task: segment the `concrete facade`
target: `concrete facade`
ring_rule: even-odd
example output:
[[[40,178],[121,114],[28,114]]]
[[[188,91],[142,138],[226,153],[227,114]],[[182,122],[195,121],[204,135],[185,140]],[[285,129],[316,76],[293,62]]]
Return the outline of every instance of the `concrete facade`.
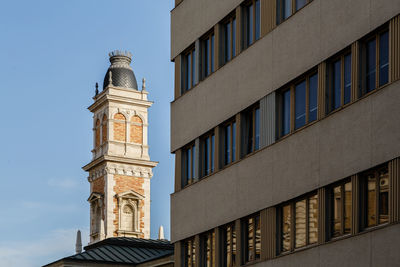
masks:
[[[227,15],[236,14],[238,28],[237,37],[241,39],[243,11],[248,1],[182,0],[171,12],[171,60],[175,62],[175,98],[171,104],[171,152],[175,154],[175,191],[171,196],[171,239],[175,244],[175,266],[187,266],[184,244],[187,240],[195,244],[197,261],[194,266],[205,266],[202,261],[202,235],[211,231],[218,237],[226,224],[231,223],[237,225],[238,250],[236,266],[251,264],[255,266],[400,266],[395,250],[400,244],[398,236],[400,229],[397,213],[400,191],[397,181],[400,173],[396,166],[400,156],[400,79],[390,74],[388,83],[365,95],[361,94],[363,74],[361,70],[364,58],[362,47],[365,37],[382,28],[389,29],[389,73],[396,73],[400,67],[400,40],[399,27],[400,2],[393,0],[372,1],[354,0],[314,0],[264,34],[248,48],[241,48],[234,58],[225,64],[216,63],[216,70],[187,91],[182,87],[185,50],[196,43],[196,53],[202,51],[202,36],[214,28],[215,35],[219,32]],[[277,247],[280,228],[276,224],[280,206],[311,192],[317,192],[319,201],[319,235],[317,244],[294,250],[289,253],[281,253]],[[291,129],[288,135],[280,137],[278,133],[279,99],[282,89],[313,71],[318,72],[318,119],[297,130]],[[361,228],[361,198],[360,173],[382,164],[389,166],[391,178],[389,223],[366,230]],[[350,236],[335,241],[328,237],[328,210],[325,203],[330,185],[348,178],[353,182],[353,228]],[[352,101],[332,112],[327,112],[328,67],[333,57],[346,49],[352,53]],[[249,216],[259,212],[261,219],[261,257],[254,262],[243,262],[241,222]],[[249,108],[259,106],[261,110],[261,149],[241,157],[242,141],[240,121]],[[223,144],[221,128],[234,117],[237,124],[236,161],[225,166],[221,165]],[[215,169],[211,174],[201,177],[203,137],[211,132],[215,133]],[[182,183],[186,176],[184,150],[194,144],[196,148],[193,182]],[[261,8],[275,6],[276,0],[260,0]],[[221,266],[221,247],[217,247],[215,266]],[[215,47],[217,56],[222,45],[217,43]],[[199,53],[197,64],[203,58]]]

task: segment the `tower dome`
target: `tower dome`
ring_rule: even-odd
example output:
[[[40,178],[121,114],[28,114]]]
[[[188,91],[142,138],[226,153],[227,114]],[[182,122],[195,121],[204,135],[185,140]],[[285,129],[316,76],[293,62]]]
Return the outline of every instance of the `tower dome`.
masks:
[[[110,53],[109,54],[111,64],[106,73],[103,84],[103,89],[105,89],[111,82],[113,86],[129,89],[138,90],[136,78],[134,73],[130,65],[132,56],[130,52],[117,50]]]

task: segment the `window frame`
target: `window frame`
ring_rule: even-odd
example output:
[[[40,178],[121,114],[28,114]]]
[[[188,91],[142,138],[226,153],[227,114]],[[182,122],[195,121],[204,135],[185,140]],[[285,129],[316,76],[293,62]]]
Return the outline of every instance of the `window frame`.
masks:
[[[318,220],[317,225],[317,240],[318,240],[319,230],[319,220],[322,220],[318,217],[320,207],[318,202],[320,201],[317,191],[313,191],[308,193],[294,199],[285,202],[279,205],[277,209],[277,255],[283,255],[287,254],[304,249],[309,247],[318,245],[318,241],[310,243],[309,226],[310,226],[309,209],[310,199],[315,196],[317,200],[317,216]],[[296,247],[296,203],[304,200],[306,201],[305,236],[305,246]],[[282,237],[283,233],[282,229],[283,217],[283,207],[290,206],[290,247],[288,251],[283,251],[283,239]]]
[[[236,118],[233,118],[223,124],[222,125],[221,144],[222,150],[222,156],[221,154],[222,159],[221,164],[223,167],[227,166],[231,164],[237,160],[236,154],[237,148],[237,125]],[[230,142],[229,151],[227,148],[227,137],[226,133],[229,126],[230,128]],[[229,163],[227,160],[227,154],[229,154]]]
[[[362,97],[368,95],[372,92],[390,83],[390,33],[388,25],[386,24],[369,35],[361,40],[360,53],[361,58],[360,61],[361,62],[360,71],[361,85],[359,91],[359,97]],[[384,33],[388,33],[388,60],[387,64],[388,68],[388,72],[387,83],[380,85],[380,41],[380,36],[384,34]],[[375,87],[372,89],[367,89],[367,43],[372,40],[375,40]]]
[[[386,225],[390,223],[390,216],[391,216],[389,208],[390,194],[390,178],[389,165],[388,163],[384,163],[368,170],[364,171],[359,174],[360,178],[360,183],[359,188],[360,192],[359,196],[360,206],[360,211],[361,215],[360,226],[361,231],[363,231]],[[380,216],[381,215],[380,208],[380,191],[381,187],[379,179],[379,171],[386,169],[387,174],[388,178],[387,201],[387,221],[382,223],[379,222]],[[368,190],[368,182],[367,178],[369,173],[374,173],[375,175],[375,225],[368,225],[368,210],[369,206],[367,202],[369,197],[367,196]]]
[[[278,100],[277,111],[277,135],[280,139],[307,126],[318,121],[318,110],[321,108],[318,101],[320,91],[318,82],[319,78],[319,73],[317,69],[313,68],[312,70],[303,75],[302,75],[291,82],[277,91],[278,93],[277,102]],[[304,125],[296,128],[295,121],[296,123],[296,115],[295,111],[296,107],[296,95],[295,97],[296,86],[304,81],[306,82],[305,95],[305,121]],[[316,106],[316,116],[315,120],[310,121],[310,78],[314,76],[316,74],[317,83],[316,94],[317,92],[316,99],[317,99]],[[290,124],[288,133],[284,134],[283,131],[284,110],[283,112],[284,104],[284,94],[289,91],[290,97],[289,110]]]
[[[200,266],[207,266],[214,267],[217,265],[216,262],[216,249],[217,251],[216,244],[216,236],[215,231],[212,230],[207,232],[200,235],[200,252],[199,254]],[[210,261],[208,261],[208,247],[209,249]]]
[[[354,82],[352,75],[353,61],[351,48],[347,48],[337,54],[327,61],[327,83],[325,95],[326,103],[326,109],[325,111],[327,115],[346,106],[352,103],[352,90],[351,88]],[[336,108],[333,107],[334,91],[334,63],[338,61],[340,59],[340,103],[338,107]],[[344,103],[345,97],[345,58],[350,55],[350,98],[348,103]]]
[[[261,226],[261,214],[262,213],[258,212],[241,219],[241,224],[240,222],[241,227],[242,239],[241,241],[242,245],[242,253],[241,251],[242,259],[242,265],[247,264],[251,262],[257,262],[261,260],[261,252],[262,236],[262,232],[263,230]],[[250,257],[249,255],[250,249],[248,245],[249,244],[248,229],[249,226],[248,221],[253,218],[252,226],[253,226],[252,249],[253,255],[254,255],[252,259],[248,258]],[[260,252],[258,258],[257,255],[257,247],[256,249],[257,242],[256,233],[257,231],[256,226],[256,222],[258,219],[258,224],[260,231]]]
[[[201,48],[201,76],[202,80],[203,80],[212,74],[215,70],[215,37],[214,30],[212,29],[200,38]],[[209,44],[208,51],[206,51],[206,47],[207,43]]]
[[[242,124],[241,129],[241,140],[242,154],[242,158],[253,153],[261,148],[260,145],[260,131],[261,133],[260,124],[260,106],[258,102],[257,103],[248,108],[242,112],[242,117],[243,119],[241,123]],[[249,139],[245,140],[247,128],[249,121],[251,124],[251,138],[249,135]],[[257,109],[259,114],[258,121],[258,147],[256,147],[256,137],[257,139],[256,126],[257,121],[256,119],[256,115]],[[251,139],[251,148],[249,152],[249,143]]]
[[[201,160],[200,164],[201,168],[200,172],[201,178],[203,178],[215,172],[215,135],[214,130],[213,130],[203,135],[200,139],[200,154]],[[209,144],[207,148],[207,153],[208,155],[205,154],[206,151],[205,146],[207,145],[206,141],[207,139],[209,140]],[[206,160],[208,165],[206,167]]]
[[[182,59],[183,63],[181,67],[181,95],[182,95],[191,90],[197,84],[196,81],[196,71],[197,67],[196,62],[196,52],[195,45],[193,44],[184,52],[182,54]],[[187,59],[189,55],[191,59],[190,63],[190,67],[189,64]],[[191,72],[188,74],[189,70]]]
[[[237,56],[236,50],[237,28],[237,23],[236,14],[237,13],[233,12],[224,19],[221,23],[222,32],[220,40],[221,44],[223,44],[219,46],[222,48],[222,54],[220,58],[222,59],[221,65],[224,65],[230,61]],[[230,43],[227,39],[227,25],[230,25]],[[230,54],[227,58],[227,46],[231,47],[230,48]],[[233,27],[234,23],[235,21],[235,27]]]
[[[237,231],[235,222],[231,222],[233,223],[230,223],[220,227],[221,236],[220,241],[220,248],[218,248],[221,253],[220,262],[220,266],[225,267],[232,267],[236,266],[237,257],[238,249],[238,244]],[[229,233],[229,248],[228,247],[227,245],[228,239],[226,238]],[[228,233],[228,228],[230,228],[230,230]],[[228,249],[229,249],[229,253],[228,254]]]
[[[195,152],[196,148],[195,143],[194,141],[182,148],[182,175],[181,188],[183,188],[193,183],[194,183],[195,177],[195,167],[193,163],[197,162],[195,158],[196,154]],[[190,175],[188,176],[187,177],[188,171],[188,164],[187,166],[188,161],[187,156],[187,152],[190,148],[190,156],[191,154],[189,170]]]
[[[277,0],[276,3],[276,21],[277,25],[278,25],[285,21],[295,14],[295,13],[300,11],[303,8],[313,1],[314,0],[306,0],[306,1],[305,5],[297,9],[296,4],[296,0],[290,0],[291,6],[291,13],[286,17],[288,18],[284,18],[284,5],[281,3],[285,1],[286,0]]]
[[[261,0],[247,0],[242,6],[243,14],[242,19],[243,17],[242,34],[242,48],[245,49],[249,47],[255,43],[255,42],[261,38]],[[252,30],[251,28],[252,39],[250,43],[249,39],[249,34],[250,34],[248,25],[249,17],[248,11],[251,5],[252,7],[252,11],[253,15],[252,20]],[[257,30],[256,32],[257,26],[257,18],[256,14],[257,8],[256,9],[257,2],[259,5],[259,11],[258,15],[259,21],[258,19],[259,24],[258,25],[259,31],[257,37]]]
[[[326,201],[327,205],[326,210],[326,222],[328,237],[329,240],[339,239],[348,236],[352,234],[353,222],[353,216],[352,216],[354,208],[353,203],[353,194],[355,193],[352,182],[350,177],[347,178],[333,184],[329,185],[327,188]],[[334,191],[333,193],[335,187],[340,187],[341,189],[340,195],[341,199],[340,208],[340,232],[338,236],[334,236],[334,214],[333,216],[334,208],[333,202],[334,200]],[[350,228],[350,232],[345,234],[345,215],[346,211],[345,206],[345,185],[350,183],[351,187],[351,197]]]
[[[195,267],[196,265],[196,261],[198,260],[196,256],[196,247],[195,240],[194,236],[183,241],[182,250],[182,266],[187,267]]]

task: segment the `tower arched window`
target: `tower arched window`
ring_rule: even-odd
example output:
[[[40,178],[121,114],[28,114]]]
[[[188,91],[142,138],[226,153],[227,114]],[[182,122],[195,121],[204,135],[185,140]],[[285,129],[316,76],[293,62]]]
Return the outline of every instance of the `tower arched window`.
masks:
[[[95,133],[95,146],[96,148],[100,146],[100,120],[98,119],[96,120]]]
[[[121,113],[118,113],[114,115],[114,140],[119,141],[126,141],[126,128],[125,123],[126,125],[126,120],[125,116]]]
[[[101,216],[101,209],[99,205],[98,204],[96,209],[95,216],[95,223],[94,232],[96,233],[100,232]]]
[[[136,115],[132,117],[130,127],[130,141],[134,143],[141,144],[143,144],[143,122],[141,118],[138,116]]]
[[[102,122],[102,143],[104,144],[107,140],[107,116],[105,115],[103,115]]]

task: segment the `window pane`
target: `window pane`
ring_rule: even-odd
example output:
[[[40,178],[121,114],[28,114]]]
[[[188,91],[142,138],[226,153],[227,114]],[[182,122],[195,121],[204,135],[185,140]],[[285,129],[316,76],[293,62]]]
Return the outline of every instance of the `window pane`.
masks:
[[[385,169],[381,169],[378,173],[379,177],[379,224],[385,223],[388,222],[388,209],[389,185],[389,181],[388,168],[383,168]]]
[[[232,126],[232,162],[235,161],[236,147],[236,122],[234,122]]]
[[[318,74],[314,74],[316,75],[311,76],[309,80],[309,122],[313,121],[317,119],[317,114],[318,106],[317,102],[318,90]]]
[[[233,225],[231,226],[232,232],[232,266],[235,266],[236,264],[236,236],[235,225]]]
[[[204,145],[204,156],[203,158],[204,170],[203,174],[208,175],[210,173],[209,156],[210,139],[208,136],[205,140]]]
[[[255,237],[255,259],[260,259],[261,251],[261,231],[260,220],[260,216],[256,216],[255,219],[255,230],[256,228]]]
[[[231,56],[231,24],[229,23],[228,22],[225,26],[225,62],[229,61],[231,59],[230,54]]]
[[[376,179],[374,173],[368,174],[367,183],[367,226],[372,226],[376,225]]]
[[[291,8],[292,10],[291,4],[292,0],[282,0],[283,4],[283,18],[286,19],[291,15]]]
[[[195,60],[196,62],[195,57],[195,50],[193,50],[192,55],[192,68],[191,66],[192,74],[191,78],[192,84],[193,87],[195,84],[195,78],[196,66],[195,62],[196,64]]]
[[[215,40],[214,33],[211,37],[211,73],[214,72],[214,44]]]
[[[366,91],[369,92],[375,89],[376,77],[376,43],[375,39],[371,40],[371,41],[367,42],[366,61],[367,66],[366,67]]]
[[[236,50],[235,52],[236,48],[236,19],[233,19],[232,26],[232,56],[233,58],[236,54]]]
[[[226,229],[225,234],[225,240],[226,240],[224,248],[225,261],[223,265],[224,266],[231,266],[231,228],[229,225]]]
[[[306,82],[304,81],[295,86],[295,127],[296,129],[302,127],[306,122]]]
[[[191,162],[192,162],[191,159],[191,149],[188,149],[187,152],[187,158],[186,156],[187,160],[186,165],[187,173],[186,175],[187,179],[187,183],[188,183],[191,177],[191,167],[192,169]]]
[[[253,42],[253,5],[251,5],[247,7],[247,45],[251,45]]]
[[[194,267],[196,263],[196,253],[195,255],[196,248],[194,240],[192,240],[191,243],[192,247],[191,245],[192,249],[191,254],[191,259],[192,265],[190,265]]]
[[[215,138],[213,134],[211,137],[211,160],[210,158],[211,162],[211,172],[215,171],[214,170],[214,158],[215,148],[214,146],[215,142]]]
[[[282,113],[282,135],[285,135],[289,133],[290,129],[290,90],[288,90],[283,93]]]
[[[204,54],[203,58],[204,62],[204,75],[205,77],[209,75],[209,64],[210,42],[209,44],[210,39],[208,39],[205,41]]]
[[[333,75],[332,79],[333,85],[332,83],[331,102],[331,110],[335,110],[341,106],[341,60],[337,60],[337,61],[333,63]]]
[[[258,150],[259,148],[260,134],[260,130],[259,113],[259,109],[258,107],[255,111],[255,123],[254,121],[255,127],[255,150]]]
[[[309,244],[317,243],[318,239],[318,199],[317,195],[315,195],[309,198],[308,213],[308,238]]]
[[[282,207],[282,234],[281,238],[282,242],[282,252],[290,251],[291,249],[291,209],[290,205],[285,205],[287,206]]]
[[[185,68],[186,76],[186,84],[185,88],[186,90],[190,89],[191,85],[191,74],[190,76],[191,72],[191,54],[189,54],[187,55],[186,64],[187,64]]]
[[[344,57],[344,104],[346,104],[350,102],[351,98],[351,54],[349,54]]]
[[[341,235],[341,226],[342,204],[342,197],[341,186],[338,186],[333,188],[333,220],[332,224],[333,228],[332,237],[336,237]]]
[[[253,136],[253,116],[252,112],[247,112],[246,117],[246,126],[245,139],[247,143],[246,154],[253,152],[253,141],[254,143]]]
[[[296,202],[295,207],[295,247],[298,248],[306,245],[306,199]]]
[[[349,182],[344,185],[344,230],[344,234],[347,234],[351,233],[351,227],[352,221],[351,223],[352,213],[352,186],[351,182]]]
[[[253,245],[254,239],[253,241],[254,235],[254,220],[253,218],[249,218],[247,222],[247,252],[248,258],[247,256],[247,261],[251,261],[254,260],[254,252]]]
[[[379,86],[381,86],[387,83],[388,83],[388,79],[389,73],[388,75],[389,59],[389,51],[388,53],[389,47],[389,39],[388,30],[380,35],[379,46]]]
[[[255,9],[255,40],[258,40],[260,37],[260,0],[256,0]]]
[[[192,149],[192,155],[191,159],[192,157],[191,169],[192,173],[191,178],[194,179],[195,175],[195,146],[193,146]]]
[[[231,143],[231,127],[229,124],[225,129],[225,164],[229,164],[231,161],[230,157],[231,153],[230,145]]]
[[[307,2],[307,0],[296,0],[296,11],[297,11],[304,6],[305,6],[305,5]]]

